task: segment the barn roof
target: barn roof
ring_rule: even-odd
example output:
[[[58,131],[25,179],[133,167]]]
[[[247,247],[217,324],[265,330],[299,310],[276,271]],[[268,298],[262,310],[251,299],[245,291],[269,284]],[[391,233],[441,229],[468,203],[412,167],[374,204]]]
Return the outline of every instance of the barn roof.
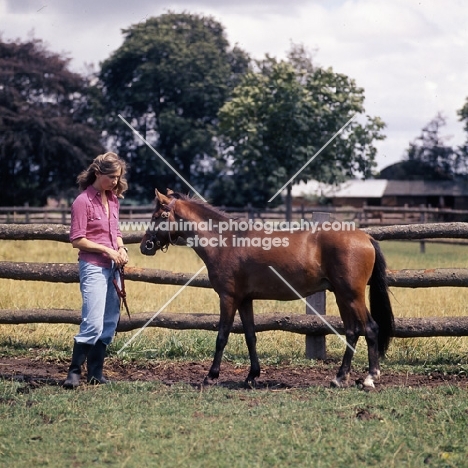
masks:
[[[450,181],[422,181],[418,180],[414,181],[407,181],[389,180],[385,193],[386,196],[397,196],[401,195],[412,196],[455,196],[468,195],[468,184],[460,182]]]
[[[369,179],[367,180],[350,180],[339,185],[334,192],[332,196],[339,198],[381,198],[385,193],[388,182],[387,180],[379,179]]]
[[[307,196],[308,195],[323,196],[331,198],[381,198],[385,191],[388,181],[381,179],[370,179],[366,180],[350,180],[337,185],[329,185],[312,180],[305,183],[302,182],[292,187],[292,196],[295,197]]]

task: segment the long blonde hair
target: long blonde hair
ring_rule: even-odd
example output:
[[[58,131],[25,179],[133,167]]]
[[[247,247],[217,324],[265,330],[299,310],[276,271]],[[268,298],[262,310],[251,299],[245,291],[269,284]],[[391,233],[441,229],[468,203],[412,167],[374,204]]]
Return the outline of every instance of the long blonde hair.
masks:
[[[119,170],[121,170],[121,175],[113,192],[118,198],[123,198],[123,193],[129,188],[125,177],[126,169],[126,163],[113,152],[107,152],[107,153],[99,155],[95,158],[89,167],[78,175],[77,180],[80,190],[84,190],[96,181],[96,173],[98,172],[102,174],[107,175],[114,173]]]

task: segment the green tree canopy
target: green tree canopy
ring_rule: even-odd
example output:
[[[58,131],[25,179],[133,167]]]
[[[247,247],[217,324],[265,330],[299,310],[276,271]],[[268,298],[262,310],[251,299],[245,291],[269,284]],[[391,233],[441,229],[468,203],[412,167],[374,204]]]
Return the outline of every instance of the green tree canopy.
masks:
[[[464,128],[466,135],[466,139],[464,144],[459,148],[459,152],[463,159],[464,163],[464,172],[468,174],[468,116],[468,99],[467,97],[464,106],[457,112],[459,116],[459,120],[464,123]]]
[[[163,191],[166,187],[187,191],[187,187],[149,148],[144,145],[118,117],[119,113],[174,167],[199,190],[203,191],[209,178],[203,176],[211,171],[216,149],[214,137],[218,111],[225,101],[239,77],[248,67],[249,57],[237,47],[230,49],[222,25],[211,18],[197,15],[168,13],[135,25],[123,31],[125,37],[123,45],[104,62],[100,74],[100,83],[105,101],[106,117],[103,124],[116,139],[120,154],[130,161],[130,194],[139,199],[152,197],[155,185]]]
[[[442,114],[438,113],[422,130],[421,135],[411,142],[403,160],[386,168],[381,171],[380,176],[382,178],[398,180],[452,180],[466,176],[466,168],[467,155],[464,155],[461,149],[452,147],[446,143],[448,137],[441,136],[441,130],[446,122]]]
[[[0,184],[3,188],[2,205],[20,205],[27,203],[34,205],[44,205],[48,196],[69,197],[76,193],[76,177],[103,148],[99,141],[100,133],[95,131],[88,123],[90,109],[86,94],[87,88],[86,81],[83,77],[68,70],[69,60],[47,50],[40,40],[35,39],[24,43],[17,41],[4,42],[0,40]]]
[[[249,201],[261,207],[331,138],[356,114],[363,114],[364,90],[348,77],[332,70],[314,66],[311,59],[301,46],[293,46],[287,60],[279,61],[268,56],[257,64],[259,70],[247,73],[233,92],[232,98],[220,111],[220,128],[224,159],[229,171],[249,182],[249,189],[244,194],[244,202]],[[376,148],[372,144],[374,140],[383,139],[381,131],[385,124],[377,117],[373,118],[366,116],[364,124],[354,120],[323,151],[319,156],[298,175],[295,181],[315,179],[327,182],[338,182],[355,174],[370,176],[375,163]],[[291,183],[288,187],[289,195]]]

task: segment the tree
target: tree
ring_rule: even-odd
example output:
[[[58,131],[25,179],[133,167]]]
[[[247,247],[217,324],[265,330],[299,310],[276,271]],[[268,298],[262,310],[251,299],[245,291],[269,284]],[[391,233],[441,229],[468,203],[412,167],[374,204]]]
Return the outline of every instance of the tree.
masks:
[[[467,138],[465,142],[458,150],[461,157],[462,161],[459,165],[463,165],[463,170],[464,174],[468,174],[468,97],[463,107],[459,110],[457,112],[459,116],[459,120],[464,123],[464,129],[466,133]]]
[[[124,43],[102,66],[99,85],[103,92],[107,115],[103,124],[114,137],[120,154],[129,160],[131,168],[129,193],[140,200],[152,196],[156,184],[162,191],[167,187],[187,191],[188,187],[146,146],[131,131],[118,117],[119,113],[183,176],[202,191],[206,188],[206,183],[210,178],[204,178],[211,170],[216,151],[216,144],[214,139],[218,110],[223,105],[241,74],[248,68],[249,57],[237,47],[230,49],[221,24],[211,18],[197,15],[168,13],[135,25],[124,31]]]
[[[244,196],[259,206],[265,206],[268,200],[304,165],[356,114],[363,114],[364,91],[345,75],[315,66],[303,47],[293,46],[287,60],[279,61],[268,56],[257,64],[259,70],[247,73],[233,92],[232,99],[223,106],[219,113],[221,138],[226,163],[234,173],[243,175],[250,181],[250,190]],[[366,117],[365,123],[361,124],[354,120],[296,177],[294,181],[306,181],[312,178],[326,182],[339,182],[358,173],[368,178],[375,163],[376,150],[371,142],[383,138],[380,132],[384,125],[379,118]],[[289,214],[291,207],[291,182],[287,187],[287,206]]]
[[[49,196],[58,197],[70,197],[76,193],[76,175],[103,149],[99,140],[100,134],[88,124],[89,110],[86,94],[86,81],[83,77],[68,70],[69,60],[47,50],[40,40],[35,39],[25,43],[0,41],[0,183],[3,188],[2,205],[20,205],[27,203],[34,205],[43,205]]]
[[[381,171],[380,177],[388,179],[411,180],[453,180],[461,177],[466,174],[466,156],[464,157],[462,151],[458,149],[446,144],[447,137],[440,136],[441,129],[445,124],[445,119],[439,112],[422,130],[421,135],[411,142],[403,160],[386,168]]]

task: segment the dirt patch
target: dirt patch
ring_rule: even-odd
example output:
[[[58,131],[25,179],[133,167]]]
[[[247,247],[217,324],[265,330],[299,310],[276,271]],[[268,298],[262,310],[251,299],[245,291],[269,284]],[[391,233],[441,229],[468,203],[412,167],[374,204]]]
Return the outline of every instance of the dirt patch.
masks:
[[[139,364],[132,363],[124,365],[117,361],[110,359],[105,363],[105,374],[111,381],[144,382],[158,381],[168,385],[179,383],[185,383],[196,387],[200,386],[209,369],[211,362],[172,362],[168,361]],[[334,377],[339,364],[334,362],[332,367],[327,362],[310,367],[278,366],[263,366],[261,375],[258,381],[257,388],[272,389],[304,388],[312,386],[328,387],[330,382]],[[67,373],[68,363],[46,362],[42,360],[23,358],[0,358],[0,378],[25,382],[32,388],[41,384],[61,385]],[[468,376],[464,374],[459,375],[436,372],[428,374],[417,374],[388,372],[384,371],[380,380],[376,385],[376,390],[389,387],[433,387],[443,385],[453,385],[468,388]],[[227,362],[223,362],[219,381],[219,385],[234,389],[243,388],[245,379],[248,373],[248,366],[237,366]],[[352,384],[359,384],[364,376],[354,371],[351,376]]]

